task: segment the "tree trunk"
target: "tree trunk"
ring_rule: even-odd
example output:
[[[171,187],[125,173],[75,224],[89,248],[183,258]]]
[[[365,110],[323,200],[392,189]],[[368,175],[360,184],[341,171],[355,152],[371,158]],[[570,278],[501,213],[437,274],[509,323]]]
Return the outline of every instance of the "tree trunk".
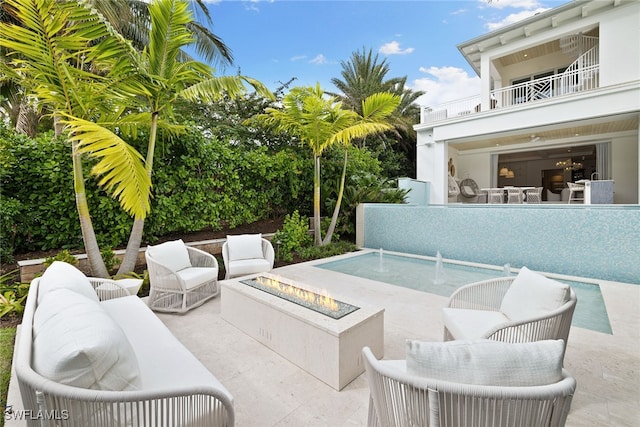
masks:
[[[343,168],[341,176],[340,186],[336,203],[330,224],[322,244],[325,245],[331,243],[333,233],[335,229],[337,222],[341,205],[343,195],[346,176],[346,170],[348,158],[348,151],[345,147]]]
[[[110,276],[104,263],[97,241],[89,212],[82,170],[81,156],[77,150],[77,142],[72,142],[72,155],[73,173],[76,205],[79,216],[85,250],[89,261],[92,276],[106,278]]]
[[[125,254],[117,272],[117,277],[128,273],[134,271],[136,265],[144,228],[144,219],[137,220],[134,220],[130,234]]]
[[[144,229],[145,219],[141,218],[134,220],[123,260],[118,270],[117,275],[122,275],[134,271],[141,244]],[[152,116],[147,154],[145,165],[149,179],[152,175],[154,154],[157,131],[158,114],[156,111]]]
[[[314,216],[314,242],[315,246],[322,246],[321,228],[320,215],[320,157],[314,153],[314,204],[313,208]]]

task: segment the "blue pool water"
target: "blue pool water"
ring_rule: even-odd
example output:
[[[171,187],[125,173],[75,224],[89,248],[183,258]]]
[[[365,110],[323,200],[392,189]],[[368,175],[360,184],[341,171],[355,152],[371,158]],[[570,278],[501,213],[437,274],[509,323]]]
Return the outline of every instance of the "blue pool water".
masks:
[[[442,269],[436,269],[436,262],[428,259],[403,256],[385,253],[381,256],[373,251],[364,254],[316,265],[318,267],[342,273],[448,297],[459,287],[471,283],[508,274],[500,268],[493,269],[470,266],[447,262],[442,263]],[[574,314],[572,325],[600,332],[611,334],[611,328],[600,287],[596,284],[556,279],[570,285],[576,294],[578,300]]]

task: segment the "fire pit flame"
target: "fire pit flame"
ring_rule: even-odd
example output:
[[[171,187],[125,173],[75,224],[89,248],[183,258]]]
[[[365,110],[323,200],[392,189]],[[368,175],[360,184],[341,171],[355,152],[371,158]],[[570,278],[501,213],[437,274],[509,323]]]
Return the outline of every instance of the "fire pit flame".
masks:
[[[358,309],[359,308],[337,300],[329,296],[327,290],[323,290],[321,294],[307,290],[285,282],[283,280],[265,276],[259,276],[253,279],[243,280],[240,282],[300,305],[333,318],[338,319]]]

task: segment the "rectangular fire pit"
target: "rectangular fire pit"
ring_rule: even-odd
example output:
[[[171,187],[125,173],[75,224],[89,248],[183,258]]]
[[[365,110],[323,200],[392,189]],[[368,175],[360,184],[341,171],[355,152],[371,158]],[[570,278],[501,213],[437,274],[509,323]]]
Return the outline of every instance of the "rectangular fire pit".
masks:
[[[337,390],[340,390],[365,371],[361,356],[361,348],[368,345],[379,359],[383,356],[384,338],[384,309],[365,307],[331,299],[325,293],[310,289],[299,283],[263,272],[258,278],[221,282],[221,312],[222,318],[293,363]],[[315,303],[319,300],[325,302],[325,306],[318,308]]]

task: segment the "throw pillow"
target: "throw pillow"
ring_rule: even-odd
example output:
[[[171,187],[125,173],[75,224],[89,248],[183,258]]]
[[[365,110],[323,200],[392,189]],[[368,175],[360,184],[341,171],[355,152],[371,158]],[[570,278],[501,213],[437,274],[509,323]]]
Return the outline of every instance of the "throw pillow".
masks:
[[[506,343],[489,340],[479,340],[436,342],[424,342],[408,340],[406,346],[407,373],[444,381],[466,384],[498,386],[536,386],[556,383],[562,379],[562,358],[564,345],[562,340],[549,340],[526,343]]]
[[[191,267],[191,264],[187,248],[182,240],[178,240],[165,242],[148,248],[150,255],[161,265],[174,271],[179,271],[183,269]]]
[[[242,235],[227,235],[227,245],[230,261],[234,261],[247,259],[264,258],[262,247],[262,234],[244,234]]]
[[[140,373],[139,366],[133,349],[123,331],[98,302],[86,298],[68,289],[60,289],[48,293],[35,311],[33,323],[33,350],[32,361],[34,370],[46,378],[59,383],[82,388],[104,390],[136,390],[141,388]]]
[[[89,280],[81,271],[74,266],[68,263],[59,261],[54,261],[46,270],[39,281],[38,294],[38,303],[39,305],[47,293],[55,290],[64,289],[68,289],[82,295],[91,300],[98,302],[99,298]]]
[[[570,294],[570,286],[548,278],[525,267],[522,268],[504,296],[500,309],[510,320],[522,320],[532,318],[556,309],[568,301]]]

